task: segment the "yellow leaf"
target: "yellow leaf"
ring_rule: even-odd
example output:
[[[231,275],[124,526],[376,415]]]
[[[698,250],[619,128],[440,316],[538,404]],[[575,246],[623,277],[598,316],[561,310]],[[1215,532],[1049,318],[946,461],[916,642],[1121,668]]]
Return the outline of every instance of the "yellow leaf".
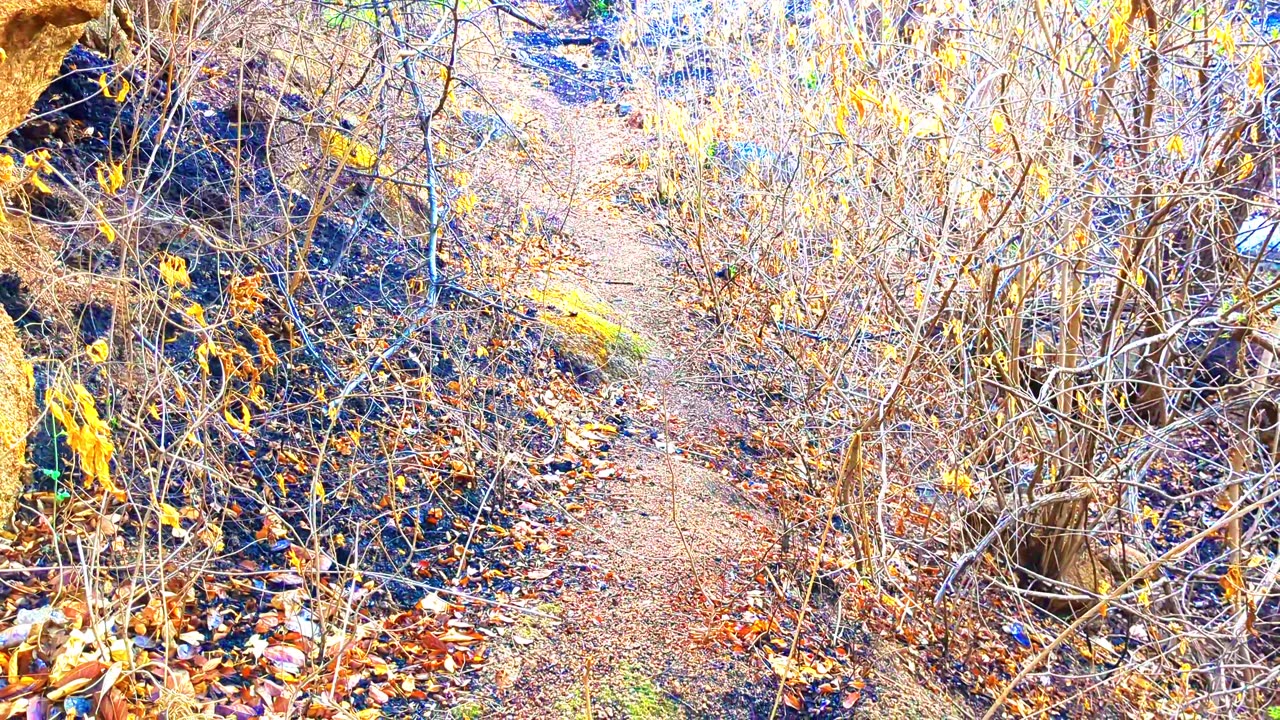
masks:
[[[104,236],[108,243],[113,243],[117,237],[115,231],[110,222],[103,218],[97,223],[97,228]]]
[[[190,317],[201,327],[207,326],[204,309],[202,305],[198,303],[193,303],[184,310],[186,315]]]
[[[868,106],[880,107],[880,102],[873,93],[862,87],[857,87],[854,92],[853,98],[860,122],[864,120]]]
[[[123,164],[117,163],[110,164],[100,163],[95,169],[98,182],[103,191],[110,195],[114,195],[122,186],[124,181],[123,170]]]
[[[205,375],[210,374],[210,370],[209,357],[219,357],[220,352],[216,344],[211,340],[207,340],[198,346],[196,351],[198,363]]]
[[[1238,565],[1233,565],[1228,571],[1219,581],[1224,591],[1224,597],[1230,602],[1234,602],[1243,597],[1243,593],[1246,588],[1242,568]]]
[[[1186,153],[1183,139],[1180,135],[1176,134],[1169,139],[1167,147],[1171,155],[1181,158],[1186,158]]]
[[[944,133],[940,120],[935,117],[924,117],[922,118],[917,118],[912,127],[912,135],[918,138],[940,136]]]
[[[855,55],[859,60],[865,63],[867,60],[867,56],[865,48],[861,40],[862,32],[856,32],[852,44],[852,48]]]
[[[1107,48],[1113,52],[1118,53],[1124,49],[1129,39],[1129,22],[1131,10],[1131,0],[1121,0],[1114,5],[1109,21],[1109,29],[1107,43]]]
[[[191,281],[188,271],[186,260],[181,257],[173,255],[166,255],[160,262],[159,268],[162,279],[171,289],[178,287],[190,287]]]
[[[246,434],[251,434],[252,429],[250,425],[250,416],[248,408],[246,404],[241,401],[240,406],[241,413],[239,419],[231,412],[230,407],[224,408],[224,419],[234,428]]]
[[[175,528],[180,528],[180,515],[177,509],[173,506],[167,503],[160,503],[160,510],[161,514],[160,521],[160,526],[169,526]]]
[[[33,173],[29,176],[29,180],[33,186],[43,193],[48,194],[52,194],[53,192],[52,188],[40,177],[38,173]]]
[[[1039,191],[1042,198],[1048,198],[1051,192],[1050,175],[1047,167],[1037,162],[1032,164],[1029,173],[1032,177],[1038,181]]]
[[[123,103],[127,97],[131,89],[131,85],[126,78],[120,77],[121,87],[115,97],[116,102]]]
[[[314,493],[318,500],[322,502],[327,498],[327,494],[322,481],[317,477],[314,484]]]
[[[1006,119],[1004,115],[1001,111],[997,110],[991,114],[991,123],[993,130],[996,134],[1004,134],[1006,127]]]
[[[49,161],[50,154],[47,149],[40,149],[24,157],[24,165],[28,168],[39,172],[43,172],[49,174],[53,173],[53,168]]]
[[[94,398],[83,384],[74,384],[70,390],[76,401],[71,401],[62,390],[51,388],[46,393],[46,400],[51,414],[64,428],[68,445],[78,459],[87,482],[98,481],[104,489],[120,498],[124,494],[110,479],[110,461],[114,453],[110,428],[97,412]]]
[[[1240,161],[1237,178],[1237,182],[1243,182],[1253,174],[1255,167],[1254,159],[1252,154],[1246,153]]]
[[[93,210],[98,219],[97,228],[105,237],[108,243],[114,242],[116,238],[116,232],[104,213],[101,208],[94,206]]]
[[[334,158],[345,161],[347,165],[357,169],[372,169],[376,163],[376,151],[367,145],[351,139],[339,132],[332,130],[321,130],[319,134],[323,151]]]
[[[100,364],[106,361],[109,355],[109,349],[107,344],[104,339],[99,338],[86,347],[86,352],[89,358],[96,364]]]
[[[467,193],[458,198],[454,207],[455,212],[460,216],[464,216],[470,213],[478,205],[478,199],[474,193]]]
[[[1230,23],[1215,25],[1210,34],[1213,41],[1219,51],[1226,55],[1229,60],[1234,60],[1234,56],[1236,51],[1236,43],[1234,34]]]
[[[1249,67],[1247,75],[1247,83],[1250,90],[1256,95],[1260,97],[1264,95],[1266,88],[1265,76],[1262,58],[1262,54],[1259,52],[1254,54]]]

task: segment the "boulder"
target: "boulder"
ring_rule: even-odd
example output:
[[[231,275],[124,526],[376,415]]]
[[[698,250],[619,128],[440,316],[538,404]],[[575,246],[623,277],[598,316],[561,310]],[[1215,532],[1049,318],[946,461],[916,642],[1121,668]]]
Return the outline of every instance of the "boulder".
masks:
[[[13,322],[4,310],[0,308],[0,525],[10,526],[21,493],[27,482],[26,453],[26,439],[36,413],[30,368],[18,339]]]
[[[6,134],[23,120],[34,103],[58,71],[65,54],[82,34],[86,23],[102,15],[105,9],[105,0],[0,0],[0,47],[4,52],[4,58],[0,65],[0,135]]]

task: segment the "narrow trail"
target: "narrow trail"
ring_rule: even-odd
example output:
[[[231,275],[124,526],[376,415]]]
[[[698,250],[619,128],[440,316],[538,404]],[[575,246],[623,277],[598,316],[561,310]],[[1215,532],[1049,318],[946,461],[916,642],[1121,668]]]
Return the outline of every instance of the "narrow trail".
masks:
[[[589,489],[595,500],[571,542],[570,562],[562,569],[564,591],[555,613],[563,620],[528,629],[533,642],[496,652],[495,679],[505,717],[588,717],[642,717],[753,718],[750,709],[764,692],[759,663],[705,637],[716,625],[715,607],[705,598],[725,599],[743,590],[746,578],[737,578],[740,560],[762,550],[756,526],[765,516],[738,496],[727,478],[690,455],[687,440],[708,429],[741,427],[726,399],[691,385],[707,333],[679,303],[677,286],[659,248],[646,234],[652,221],[625,201],[641,189],[642,175],[628,162],[642,149],[645,133],[608,103],[572,104],[537,86],[537,75],[515,62],[502,90],[537,116],[549,147],[539,154],[548,165],[541,179],[515,168],[516,179],[508,190],[557,217],[585,262],[577,273],[561,280],[608,302],[627,326],[642,334],[652,347],[635,377],[622,380],[652,402],[652,412],[636,421],[641,430],[619,439],[611,455],[619,473]]]
[[[604,381],[606,389],[626,392],[630,432],[617,437],[607,457],[617,471],[584,487],[584,508],[549,580],[560,595],[538,608],[559,621],[523,620],[510,643],[496,643],[481,683],[498,694],[482,703],[498,718],[667,720],[677,718],[771,718],[777,689],[765,648],[733,649],[723,639],[735,608],[766,603],[755,575],[769,556],[776,522],[770,510],[744,495],[700,453],[728,438],[749,434],[748,418],[727,388],[709,381],[708,362],[724,351],[677,271],[671,251],[656,240],[658,219],[633,198],[652,195],[651,181],[635,162],[651,141],[639,121],[646,101],[624,88],[619,97],[594,82],[620,84],[621,72],[600,50],[555,40],[593,34],[542,5],[549,32],[512,37],[485,75],[480,89],[496,110],[516,116],[529,141],[523,154],[495,153],[475,175],[512,207],[527,207],[557,227],[570,246],[570,260],[540,281],[580,290],[608,303],[624,325],[644,336],[651,349],[631,377]],[[871,642],[879,691],[870,716],[891,718],[958,717],[888,642]],[[639,108],[625,115],[618,107]]]

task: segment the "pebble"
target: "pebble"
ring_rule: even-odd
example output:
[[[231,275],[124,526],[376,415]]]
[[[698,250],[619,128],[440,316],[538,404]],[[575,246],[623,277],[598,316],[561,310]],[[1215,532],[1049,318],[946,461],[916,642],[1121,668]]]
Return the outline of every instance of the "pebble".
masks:
[[[616,104],[616,110],[618,115],[624,117],[628,116],[632,113],[633,107],[630,103],[620,103],[622,102]]]
[[[87,697],[76,696],[66,698],[63,704],[65,714],[69,717],[88,717],[92,714],[93,708],[93,704],[91,699]]]
[[[1006,629],[1009,633],[1018,644],[1024,647],[1031,647],[1031,640],[1026,631],[1022,623],[1018,622],[1014,622]]]

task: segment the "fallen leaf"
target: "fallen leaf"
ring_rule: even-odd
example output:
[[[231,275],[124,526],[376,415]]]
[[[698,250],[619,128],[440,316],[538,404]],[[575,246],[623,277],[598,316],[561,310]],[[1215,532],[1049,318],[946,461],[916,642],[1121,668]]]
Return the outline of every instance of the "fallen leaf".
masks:
[[[284,644],[267,647],[261,655],[280,669],[296,675],[306,663],[306,655],[299,649],[293,646]]]

